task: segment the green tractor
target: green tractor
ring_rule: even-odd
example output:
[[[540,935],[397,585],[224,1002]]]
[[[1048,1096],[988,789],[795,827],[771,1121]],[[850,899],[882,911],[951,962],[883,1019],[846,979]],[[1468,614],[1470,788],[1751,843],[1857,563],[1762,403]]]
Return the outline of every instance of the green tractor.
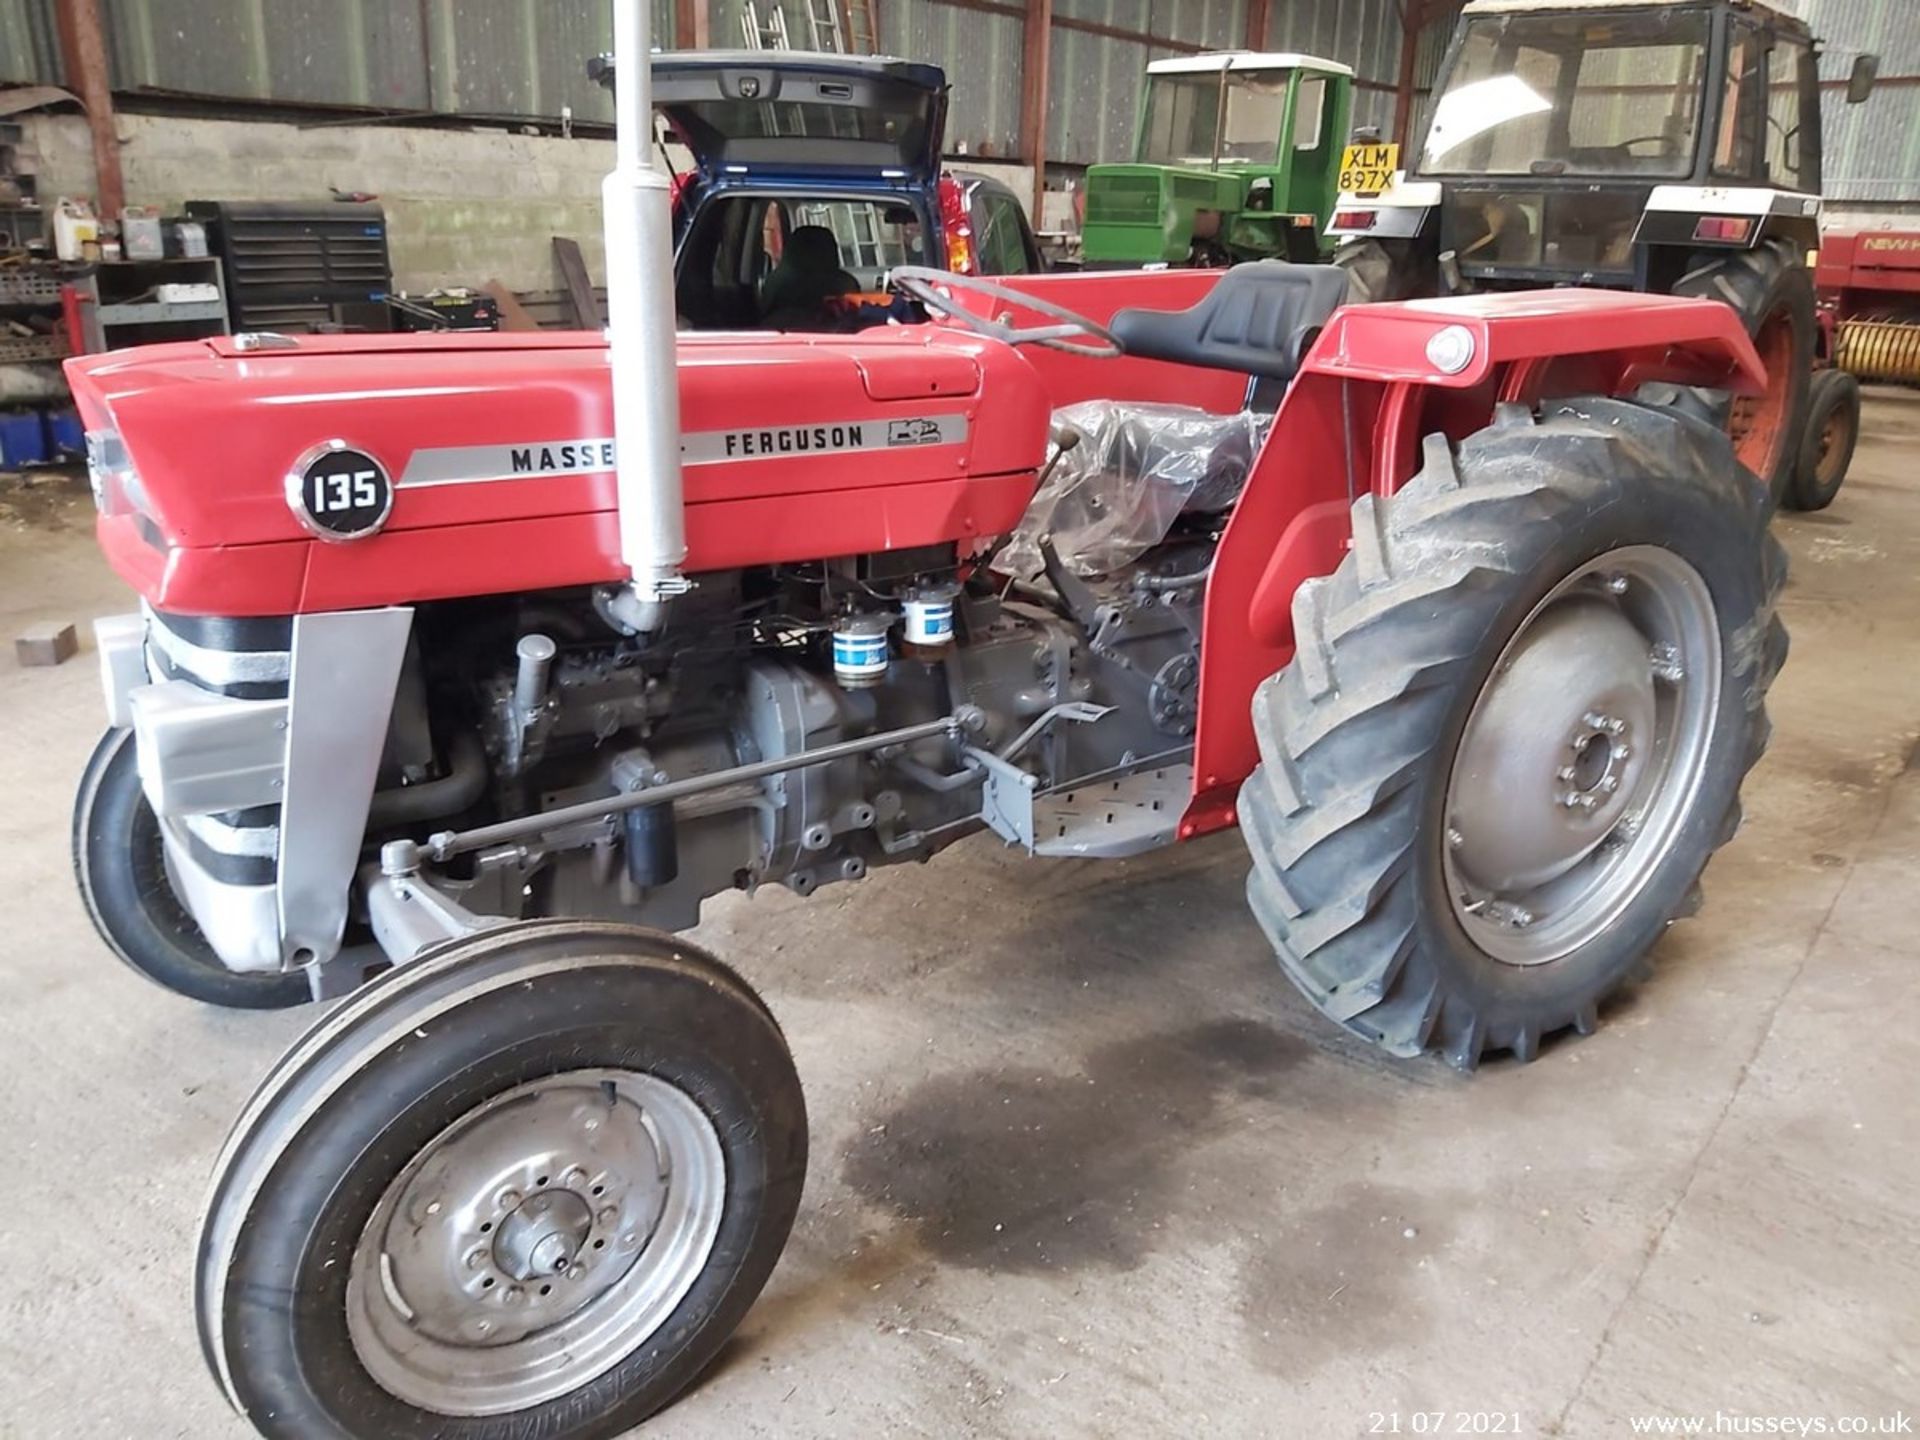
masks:
[[[1845,470],[1808,463],[1808,436],[1822,433],[1836,406],[1859,403],[1837,372],[1818,373],[1815,293],[1806,256],[1820,244],[1821,112],[1816,42],[1803,19],[1757,0],[1468,0],[1441,67],[1424,139],[1401,164],[1400,147],[1358,134],[1343,163],[1344,183],[1328,231],[1356,302],[1570,285],[1720,299],[1739,311],[1770,375],[1768,394],[1732,400],[1727,422],[1741,461],[1767,484],[1774,504],[1816,510],[1832,502]],[[1846,89],[1850,104],[1865,99],[1877,74],[1877,56],[1859,55]]]
[[[1339,190],[1340,139],[1348,133],[1354,72],[1346,65],[1299,54],[1234,51],[1201,54],[1151,62],[1133,163],[1097,165],[1087,171],[1082,232],[1084,262],[1091,268],[1156,264],[1213,266],[1266,258],[1310,261],[1320,258],[1321,236]]]

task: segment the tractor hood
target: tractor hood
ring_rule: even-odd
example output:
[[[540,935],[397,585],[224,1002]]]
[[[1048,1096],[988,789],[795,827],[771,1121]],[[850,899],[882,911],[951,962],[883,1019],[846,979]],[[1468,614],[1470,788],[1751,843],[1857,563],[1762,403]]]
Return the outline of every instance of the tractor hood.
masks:
[[[169,344],[69,361],[66,371],[87,428],[102,543],[115,567],[157,607],[194,613],[272,614],[621,580],[608,349],[596,334],[550,333],[405,337],[300,337],[250,350],[244,337]],[[742,335],[680,336],[677,356],[690,573],[980,537],[1009,529],[1026,502],[1047,441],[1047,396],[1017,352],[946,327],[918,326],[860,336]],[[362,537],[329,534],[300,483],[330,447],[377,471],[390,503]]]
[[[940,67],[886,58],[748,50],[661,54],[653,63],[654,105],[692,155],[704,182],[752,177],[885,178],[896,182],[929,183],[938,170],[947,104],[947,80]]]

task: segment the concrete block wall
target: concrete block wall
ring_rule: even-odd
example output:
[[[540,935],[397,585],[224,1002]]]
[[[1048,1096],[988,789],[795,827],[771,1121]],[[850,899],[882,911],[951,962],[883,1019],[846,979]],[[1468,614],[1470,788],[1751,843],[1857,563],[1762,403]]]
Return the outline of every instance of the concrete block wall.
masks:
[[[578,239],[595,282],[603,281],[599,182],[614,161],[611,141],[534,136],[503,130],[472,131],[355,124],[298,125],[268,122],[123,113],[118,118],[128,201],[176,213],[186,200],[325,200],[331,188],[376,193],[387,214],[396,287],[414,291],[497,279],[516,290],[548,290],[557,285],[549,240],[557,233]],[[93,194],[93,167],[86,125],[78,114],[28,117],[28,144],[37,151],[42,195]]]

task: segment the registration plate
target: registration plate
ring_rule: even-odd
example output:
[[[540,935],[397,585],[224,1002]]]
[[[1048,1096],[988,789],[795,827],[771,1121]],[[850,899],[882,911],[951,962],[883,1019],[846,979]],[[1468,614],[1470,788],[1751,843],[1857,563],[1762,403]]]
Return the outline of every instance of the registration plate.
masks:
[[[1344,148],[1338,180],[1340,191],[1364,198],[1376,197],[1388,187],[1399,164],[1399,145],[1390,143],[1348,145]]]

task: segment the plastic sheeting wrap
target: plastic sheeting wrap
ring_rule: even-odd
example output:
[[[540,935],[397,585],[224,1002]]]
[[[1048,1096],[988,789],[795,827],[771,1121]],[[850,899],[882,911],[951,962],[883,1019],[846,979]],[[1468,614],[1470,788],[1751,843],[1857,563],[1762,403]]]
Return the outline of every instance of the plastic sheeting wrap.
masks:
[[[1106,575],[1128,565],[1164,539],[1182,512],[1212,513],[1227,510],[1236,502],[1271,416],[1248,412],[1218,415],[1192,407],[1092,400],[1055,411],[1055,426],[1072,425],[1084,438],[1063,457],[1036,494],[993,568],[1029,580],[1043,572],[1040,539],[1048,536],[1066,569],[1082,576]]]

